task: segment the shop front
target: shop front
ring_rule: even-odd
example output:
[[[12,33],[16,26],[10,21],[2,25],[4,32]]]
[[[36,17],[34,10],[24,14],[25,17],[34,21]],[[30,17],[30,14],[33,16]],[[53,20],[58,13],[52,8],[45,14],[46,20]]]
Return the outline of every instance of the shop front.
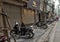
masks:
[[[33,24],[34,22],[34,11],[30,9],[24,8],[22,10],[22,19],[25,24]]]
[[[9,21],[9,22],[12,28],[15,23],[16,22],[21,23],[21,16],[20,11],[21,13],[21,8],[18,6],[7,4],[3,4],[3,8],[4,12],[9,18],[8,17]]]

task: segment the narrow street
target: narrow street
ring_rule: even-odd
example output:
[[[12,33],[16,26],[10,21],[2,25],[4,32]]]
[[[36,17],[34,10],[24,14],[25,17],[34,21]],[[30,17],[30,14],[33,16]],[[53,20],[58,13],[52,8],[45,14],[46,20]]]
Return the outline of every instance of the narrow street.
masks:
[[[56,28],[56,30],[54,36],[53,42],[60,42],[60,22],[59,20]]]
[[[55,26],[49,35],[49,42],[60,42],[60,20],[58,21],[57,22]]]
[[[60,0],[0,0],[0,42],[60,42]]]

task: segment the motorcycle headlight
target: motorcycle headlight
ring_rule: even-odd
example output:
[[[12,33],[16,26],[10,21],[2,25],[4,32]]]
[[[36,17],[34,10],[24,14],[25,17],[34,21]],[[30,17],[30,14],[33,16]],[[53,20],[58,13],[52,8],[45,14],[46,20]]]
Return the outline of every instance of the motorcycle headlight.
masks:
[[[34,25],[30,26],[33,30],[33,26]]]
[[[32,26],[31,26],[29,27],[34,27]]]

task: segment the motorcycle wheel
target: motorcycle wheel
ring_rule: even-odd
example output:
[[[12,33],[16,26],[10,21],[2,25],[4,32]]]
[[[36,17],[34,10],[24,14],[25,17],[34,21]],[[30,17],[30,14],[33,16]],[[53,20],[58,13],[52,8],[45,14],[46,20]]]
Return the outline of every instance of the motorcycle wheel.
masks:
[[[41,26],[41,28],[46,29],[49,27],[46,25],[43,26]]]
[[[19,35],[15,34],[15,32],[16,31],[12,30],[10,32],[11,37],[17,39],[19,38]]]
[[[34,37],[34,33],[32,32],[27,32],[26,35],[27,38],[33,38]]]
[[[14,30],[11,30],[10,33],[11,37],[15,37],[16,35]]]

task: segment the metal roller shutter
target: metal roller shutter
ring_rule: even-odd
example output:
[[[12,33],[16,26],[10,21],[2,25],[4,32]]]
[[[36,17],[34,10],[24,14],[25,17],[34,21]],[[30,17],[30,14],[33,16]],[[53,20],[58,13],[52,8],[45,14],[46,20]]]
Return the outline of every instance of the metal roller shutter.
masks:
[[[32,10],[27,9],[23,9],[23,13],[24,12],[22,15],[24,24],[25,23],[26,24],[30,24],[34,23],[34,11]]]
[[[20,23],[21,22],[20,19],[20,7],[12,5],[6,4],[4,4],[4,13],[6,13],[9,17],[9,21],[12,28],[15,22],[16,21]]]

